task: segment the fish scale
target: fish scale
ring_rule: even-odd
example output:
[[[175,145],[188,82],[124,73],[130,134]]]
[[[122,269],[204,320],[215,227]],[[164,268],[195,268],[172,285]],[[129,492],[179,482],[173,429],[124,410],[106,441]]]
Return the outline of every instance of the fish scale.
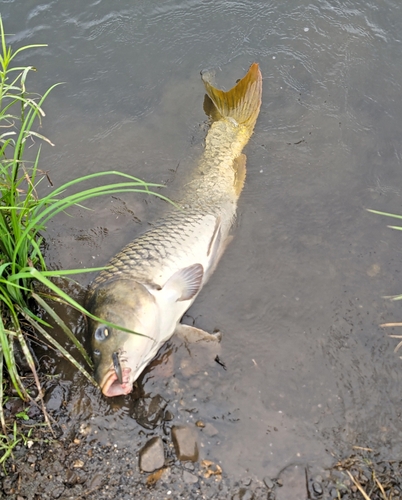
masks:
[[[125,278],[155,283],[162,286],[158,279],[161,275],[162,268],[166,268],[169,272],[173,269],[178,269],[183,266],[184,260],[188,260],[189,255],[194,254],[194,243],[200,243],[200,237],[204,233],[205,249],[213,233],[213,225],[205,226],[204,221],[205,217],[216,218],[218,213],[204,214],[197,212],[192,214],[187,211],[182,212],[176,211],[167,218],[160,221],[157,226],[151,229],[127,245],[116,255],[110,261],[107,265],[108,269],[102,271],[94,281],[91,290],[92,294],[98,285],[117,278],[124,274]],[[198,250],[205,250],[197,245]]]

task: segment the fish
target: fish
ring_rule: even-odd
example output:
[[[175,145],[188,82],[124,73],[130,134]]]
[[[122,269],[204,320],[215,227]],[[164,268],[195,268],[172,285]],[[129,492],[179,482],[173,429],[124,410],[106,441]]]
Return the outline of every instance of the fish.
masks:
[[[253,132],[261,108],[262,76],[258,63],[253,63],[246,74],[231,90],[225,91],[213,86],[209,73],[201,73],[205,88],[204,109],[209,118],[209,127],[205,140],[204,150],[184,185],[174,205],[144,233],[125,246],[98,275],[89,287],[87,310],[102,321],[89,318],[88,327],[94,365],[94,377],[106,398],[129,394],[138,378],[163,344],[175,334],[184,337],[211,340],[215,336],[180,321],[212,274],[232,237],[231,230],[236,217],[237,203],[246,178],[246,157],[243,151]],[[114,329],[110,324],[120,326]]]

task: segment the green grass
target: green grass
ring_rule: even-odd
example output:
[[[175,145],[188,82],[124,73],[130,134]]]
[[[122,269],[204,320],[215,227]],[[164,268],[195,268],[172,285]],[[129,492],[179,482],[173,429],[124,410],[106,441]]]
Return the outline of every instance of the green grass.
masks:
[[[37,314],[40,309],[45,310],[48,315],[78,349],[89,370],[93,365],[85,350],[65,323],[54,311],[48,302],[55,300],[71,306],[84,314],[88,314],[85,309],[53,282],[52,278],[69,278],[77,273],[90,272],[98,269],[52,270],[47,269],[43,251],[43,234],[49,221],[73,205],[79,205],[94,197],[126,192],[146,192],[165,198],[151,189],[161,187],[156,184],[150,184],[130,175],[111,170],[83,176],[65,183],[61,187],[49,188],[43,196],[38,196],[38,186],[47,176],[39,167],[41,144],[52,145],[51,141],[38,132],[45,114],[42,108],[46,98],[56,85],[48,89],[42,97],[27,90],[27,77],[36,69],[31,66],[22,67],[16,64],[16,57],[23,51],[44,46],[40,45],[25,46],[14,51],[7,44],[3,24],[0,17],[0,251],[0,421],[4,433],[0,446],[8,455],[16,444],[3,444],[7,437],[7,424],[3,408],[5,394],[12,386],[21,399],[32,404],[37,404],[26,388],[16,362],[16,349],[22,351],[33,375],[38,392],[38,398],[46,420],[50,424],[42,397],[43,393],[33,357],[27,342],[27,328],[44,336],[47,342],[66,357],[94,384],[94,380],[86,368],[69,354],[53,337],[51,327]],[[105,185],[90,187],[94,180],[105,178]],[[40,292],[33,286],[40,281],[46,292]],[[27,161],[25,151],[29,144],[31,161]]]
[[[15,420],[12,426],[12,432],[8,435],[4,434],[0,434],[0,465],[4,465],[6,461],[12,454],[13,449],[22,441],[25,443],[28,441],[31,432],[28,432],[27,436],[24,435],[18,432],[18,426]]]
[[[375,210],[371,209],[366,210],[372,213],[384,216],[398,219],[402,219],[402,215],[394,214]],[[402,295],[398,295],[394,296],[390,296],[386,297],[392,300],[402,300]],[[402,226],[390,225],[388,225],[389,228],[397,230],[402,230]]]
[[[402,219],[402,215],[394,214],[375,210],[367,209],[367,211],[376,214],[384,216],[398,219]],[[402,327],[402,322],[389,322],[379,325],[385,328],[392,327],[390,328],[398,327]],[[402,293],[397,295],[383,297],[394,301],[402,300]],[[402,335],[396,334],[390,334],[389,337],[398,339],[402,339],[402,337]],[[398,230],[402,230],[402,226],[388,225],[387,227]],[[397,352],[402,346],[402,340],[401,340],[394,349],[394,352]],[[402,359],[402,356],[399,357]]]

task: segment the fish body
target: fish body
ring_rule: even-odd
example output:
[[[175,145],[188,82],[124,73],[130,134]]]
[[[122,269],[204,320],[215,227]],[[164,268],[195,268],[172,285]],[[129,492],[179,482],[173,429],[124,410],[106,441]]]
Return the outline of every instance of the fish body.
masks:
[[[236,214],[237,201],[244,183],[246,158],[242,151],[251,136],[258,116],[261,103],[262,79],[258,64],[254,63],[244,77],[230,90],[226,92],[215,88],[204,76],[203,80],[207,93],[204,103],[204,109],[211,118],[211,125],[205,140],[205,149],[191,178],[184,188],[184,194],[177,203],[178,207],[173,209],[150,229],[122,249],[108,264],[109,268],[101,272],[94,281],[89,292],[88,311],[102,319],[133,331],[139,335],[112,328],[100,322],[90,320],[89,325],[95,370],[95,377],[105,396],[115,396],[131,392],[133,384],[164,342],[179,330],[187,332],[193,328],[179,323],[181,319],[213,272],[230,238],[229,234]]]

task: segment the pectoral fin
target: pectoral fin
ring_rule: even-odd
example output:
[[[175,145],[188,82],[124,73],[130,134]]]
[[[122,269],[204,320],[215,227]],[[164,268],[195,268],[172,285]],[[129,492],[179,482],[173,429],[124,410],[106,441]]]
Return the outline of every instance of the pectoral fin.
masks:
[[[204,270],[202,264],[196,264],[182,269],[173,274],[162,288],[162,292],[169,295],[175,301],[183,301],[192,299],[197,294],[201,287],[204,274]]]
[[[174,333],[180,337],[184,340],[189,343],[208,342],[213,342],[220,343],[222,336],[220,332],[218,332],[211,334],[205,331],[189,325],[183,324],[178,324],[176,328]]]

